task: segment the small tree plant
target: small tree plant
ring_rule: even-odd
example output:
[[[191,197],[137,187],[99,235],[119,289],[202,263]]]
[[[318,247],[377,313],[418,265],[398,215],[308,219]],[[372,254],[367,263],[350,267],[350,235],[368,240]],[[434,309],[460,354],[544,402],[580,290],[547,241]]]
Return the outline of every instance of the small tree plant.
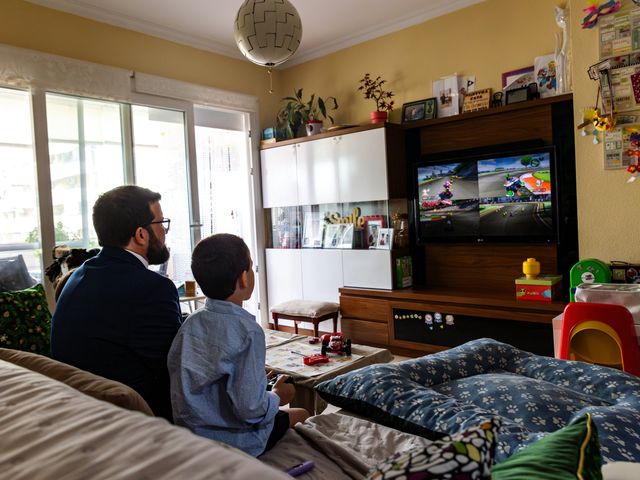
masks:
[[[362,91],[365,99],[373,99],[376,104],[376,111],[393,111],[394,101],[390,99],[395,95],[392,91],[383,89],[383,84],[388,83],[379,76],[377,76],[374,80],[368,72],[360,81],[361,85],[357,90]]]

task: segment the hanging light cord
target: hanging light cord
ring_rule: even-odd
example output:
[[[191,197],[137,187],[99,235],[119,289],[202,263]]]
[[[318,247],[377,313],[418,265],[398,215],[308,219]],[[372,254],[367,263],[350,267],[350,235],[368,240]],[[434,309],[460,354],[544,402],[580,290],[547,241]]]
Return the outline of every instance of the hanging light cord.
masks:
[[[269,94],[273,94],[272,76],[272,72],[271,68],[267,68],[267,72],[269,77]]]

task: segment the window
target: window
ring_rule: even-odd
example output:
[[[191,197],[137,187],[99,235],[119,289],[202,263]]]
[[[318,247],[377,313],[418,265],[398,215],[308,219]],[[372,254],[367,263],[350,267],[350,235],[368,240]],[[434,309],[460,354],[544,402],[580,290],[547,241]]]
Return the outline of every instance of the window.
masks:
[[[34,152],[30,94],[23,91],[0,88],[0,176],[1,180],[0,185],[0,258],[22,255],[31,275],[39,281],[42,277],[42,254],[39,227],[39,218],[35,158]]]
[[[186,154],[184,112],[133,105],[132,110],[132,121],[134,148],[135,183],[158,192],[162,195],[161,203],[164,217],[171,219],[171,229],[166,238],[166,244],[172,254],[167,271],[169,277],[176,281],[182,281],[191,277],[190,264],[192,245],[189,208],[188,174]]]
[[[76,247],[91,248],[98,246],[97,238],[91,220],[92,207],[100,194],[125,182],[124,171],[124,155],[121,124],[122,104],[51,94],[47,94],[46,98],[49,141],[50,169],[56,244],[65,244]]]

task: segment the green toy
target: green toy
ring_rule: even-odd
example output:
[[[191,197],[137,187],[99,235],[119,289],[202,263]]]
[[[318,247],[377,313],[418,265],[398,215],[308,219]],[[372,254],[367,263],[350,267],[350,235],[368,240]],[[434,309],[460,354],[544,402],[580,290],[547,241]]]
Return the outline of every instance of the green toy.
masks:
[[[583,283],[611,283],[611,273],[608,265],[605,263],[597,259],[584,259],[577,262],[570,270],[570,302],[575,302],[575,297],[576,287]]]

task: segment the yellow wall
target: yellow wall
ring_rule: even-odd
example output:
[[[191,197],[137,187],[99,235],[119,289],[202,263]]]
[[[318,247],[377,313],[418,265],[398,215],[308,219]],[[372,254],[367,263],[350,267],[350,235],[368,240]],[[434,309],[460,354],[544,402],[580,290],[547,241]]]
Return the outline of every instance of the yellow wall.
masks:
[[[580,249],[582,257],[640,262],[640,182],[626,183],[630,175],[624,170],[603,170],[603,145],[592,145],[592,137],[583,137],[577,134],[576,139],[576,153]],[[584,107],[593,106],[596,97],[597,87],[596,82],[589,80],[586,72],[588,67],[598,61],[598,29],[580,29],[585,1],[571,0],[574,85],[574,106],[576,123],[580,123]],[[624,7],[630,6],[631,0],[623,0]]]
[[[0,19],[0,42],[224,89],[255,95],[260,99],[262,125],[271,124],[281,97],[302,86],[307,93],[336,96],[341,104],[336,116],[336,123],[359,123],[368,121],[368,113],[374,108],[373,101],[364,100],[357,91],[358,81],[366,72],[383,75],[396,95],[397,110],[392,113],[391,121],[399,121],[401,103],[431,96],[431,80],[454,72],[477,75],[477,88],[500,89],[500,73],[531,64],[535,56],[553,52],[555,44],[554,34],[559,31],[554,20],[553,8],[560,0],[492,0],[303,64],[274,73],[275,95],[267,95],[267,80],[264,70],[245,61],[233,59],[41,7],[19,0],[2,0]],[[612,260],[640,261],[640,252],[636,246],[640,235],[640,182],[627,184],[628,173],[621,171],[605,171],[602,166],[602,145],[594,146],[590,139],[577,135],[576,140],[580,242],[581,256]],[[574,100],[577,124],[583,107],[591,105],[595,99],[596,85],[586,77],[586,68],[597,61],[597,29],[585,30],[580,28],[585,0],[569,0],[571,12]],[[626,7],[631,0],[622,0]]]
[[[490,0],[473,6],[297,66],[285,69],[282,73],[282,87],[285,93],[292,92],[295,87],[303,87],[305,94],[314,92],[322,96],[336,96],[341,106],[336,114],[336,123],[359,123],[368,121],[370,112],[376,108],[373,100],[365,100],[357,90],[360,80],[367,71],[374,76],[381,75],[395,94],[397,109],[392,112],[391,121],[400,121],[402,103],[432,97],[432,81],[455,72],[465,75],[476,74],[478,89],[490,87],[495,91],[501,89],[501,73],[533,64],[534,56],[553,53],[555,46],[554,33],[560,30],[555,25],[553,8],[557,0]]]
[[[0,42],[11,45],[132,70],[256,96],[259,100],[261,124],[270,123],[279,99],[278,95],[268,95],[268,79],[266,70],[245,60],[236,59],[163,40],[150,36],[35,5],[21,0],[1,0],[0,13]],[[279,73],[275,71],[274,86],[278,86]]]

